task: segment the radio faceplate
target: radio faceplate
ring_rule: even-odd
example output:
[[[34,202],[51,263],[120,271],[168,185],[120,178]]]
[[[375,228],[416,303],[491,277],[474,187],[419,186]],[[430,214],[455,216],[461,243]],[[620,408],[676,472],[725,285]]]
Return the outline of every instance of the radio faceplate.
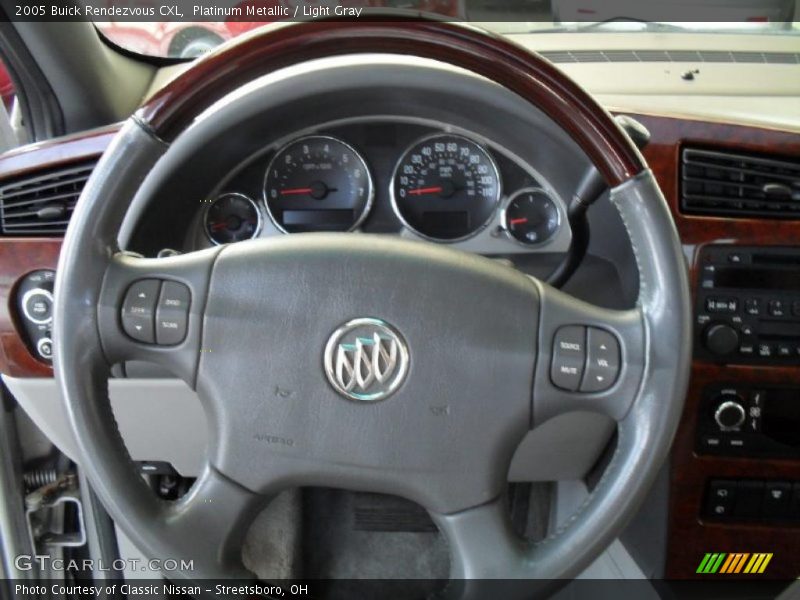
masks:
[[[697,359],[723,364],[789,365],[800,364],[800,249],[781,247],[750,247],[713,245],[701,249],[699,261],[699,279],[696,290],[696,332],[695,355]]]

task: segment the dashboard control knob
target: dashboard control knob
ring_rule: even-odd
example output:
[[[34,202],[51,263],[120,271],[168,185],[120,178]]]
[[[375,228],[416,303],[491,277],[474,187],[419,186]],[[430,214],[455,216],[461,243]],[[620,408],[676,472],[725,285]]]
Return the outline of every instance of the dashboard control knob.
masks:
[[[23,314],[29,321],[37,325],[46,325],[52,321],[52,313],[53,297],[51,292],[42,288],[35,288],[27,291],[23,296],[21,304]]]
[[[720,323],[711,325],[705,332],[704,339],[705,346],[714,354],[722,356],[730,354],[738,349],[740,341],[738,331],[729,325]]]
[[[53,350],[52,345],[52,341],[49,337],[45,337],[40,339],[37,343],[36,347],[40,357],[46,360],[52,360],[52,356]]]
[[[746,414],[745,410],[741,403],[736,400],[724,400],[718,406],[714,414],[714,418],[721,431],[725,431],[736,430],[745,422]]]

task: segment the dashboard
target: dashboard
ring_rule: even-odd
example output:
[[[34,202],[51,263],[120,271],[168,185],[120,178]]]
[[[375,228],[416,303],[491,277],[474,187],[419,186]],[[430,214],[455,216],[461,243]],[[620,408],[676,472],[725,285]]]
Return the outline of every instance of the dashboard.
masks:
[[[255,238],[309,232],[358,232],[395,235],[449,245],[471,252],[494,255],[565,251],[571,239],[564,200],[544,176],[498,142],[456,126],[432,124],[422,119],[385,118],[351,120],[292,133],[256,152],[197,201],[198,209],[185,220],[190,223],[183,240],[173,240],[182,251]]]
[[[521,130],[513,119],[489,118],[487,110],[453,109],[439,96],[404,109],[361,103],[351,104],[369,116],[311,114],[318,123],[279,122],[271,131],[241,132],[248,141],[241,150],[224,139],[207,149],[207,157],[184,169],[182,185],[166,186],[144,227],[132,233],[135,249],[150,257],[167,247],[180,252],[257,237],[300,235],[307,231],[351,231],[435,242],[507,260],[539,277],[546,275],[572,238],[564,215],[572,184],[584,168],[570,152],[555,153],[546,132]],[[741,118],[753,101],[747,94],[714,95],[723,81],[759,81],[730,73],[743,66],[703,64],[701,76],[694,83],[678,82],[686,63],[667,64],[663,70],[645,62],[623,65],[586,63],[564,67],[618,112],[634,116],[648,128],[653,138],[643,152],[666,197],[682,241],[697,300],[702,297],[704,248],[795,248],[800,237],[800,221],[766,216],[722,217],[688,212],[682,205],[683,151],[688,147],[796,161],[800,148],[795,93],[758,100],[776,107],[757,118]],[[666,577],[694,578],[700,560],[706,552],[775,552],[767,575],[779,578],[797,578],[798,517],[721,519],[708,514],[711,483],[759,485],[761,492],[774,483],[798,489],[798,455],[760,456],[702,451],[699,447],[715,426],[716,394],[737,391],[750,411],[753,392],[778,390],[781,403],[787,389],[800,389],[797,361],[710,359],[698,341],[685,409],[671,458]],[[61,243],[59,236],[0,238],[0,371],[17,381],[52,378],[52,369],[23,338],[24,328],[14,302],[26,275],[56,266]],[[576,273],[576,283],[595,303],[612,307],[635,299],[618,280],[627,260],[616,241],[625,233],[606,203],[600,202],[590,212],[592,239],[586,267]],[[9,181],[96,160],[114,137],[117,126],[46,143],[0,156],[0,180]],[[635,90],[626,96],[619,81],[640,82],[647,76],[673,91],[648,97]],[[797,77],[770,77],[770,81],[796,85]],[[541,139],[525,154],[520,139]],[[224,166],[211,170],[207,161],[223,158]],[[791,66],[758,65],[751,68],[787,69]],[[706,324],[697,322],[698,336],[704,336]],[[726,429],[723,439],[736,437]],[[775,297],[764,296],[765,307]]]

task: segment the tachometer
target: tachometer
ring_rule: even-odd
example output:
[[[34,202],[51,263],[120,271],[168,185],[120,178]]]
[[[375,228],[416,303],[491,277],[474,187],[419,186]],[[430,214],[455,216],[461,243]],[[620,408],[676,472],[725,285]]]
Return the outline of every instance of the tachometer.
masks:
[[[224,193],[217,197],[205,212],[204,223],[206,234],[213,243],[222,244],[241,241],[253,238],[258,234],[261,224],[261,216],[257,206],[252,200],[243,194],[235,193]]]
[[[397,165],[392,182],[392,197],[396,212],[405,225],[423,237],[444,241],[456,241],[470,236],[488,224],[496,210],[500,197],[500,180],[497,166],[488,152],[475,142],[462,136],[442,134],[420,140],[407,150]]]
[[[267,169],[264,192],[267,209],[276,226],[284,232],[291,233],[310,231],[349,231],[356,228],[366,216],[371,205],[373,194],[372,180],[366,163],[354,149],[342,141],[331,137],[316,135],[299,138],[278,151]]]

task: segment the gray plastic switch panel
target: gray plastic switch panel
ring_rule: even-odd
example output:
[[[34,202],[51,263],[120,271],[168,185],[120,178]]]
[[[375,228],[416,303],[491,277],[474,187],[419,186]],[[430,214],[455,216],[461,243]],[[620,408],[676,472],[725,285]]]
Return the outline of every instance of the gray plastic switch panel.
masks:
[[[583,376],[586,359],[586,326],[563,326],[556,331],[553,344],[553,358],[551,366],[551,380],[555,386],[570,391],[578,391]]]
[[[155,343],[154,323],[156,304],[161,284],[158,279],[145,279],[134,282],[129,288],[126,294],[121,312],[121,319],[123,328],[126,334],[135,340],[146,343]]]
[[[189,288],[183,284],[171,281],[164,281],[161,290],[156,311],[155,330],[156,340],[159,345],[174,345],[182,342],[186,335],[188,318],[191,296]]]
[[[580,388],[580,392],[599,392],[610,388],[617,379],[620,368],[620,353],[619,344],[615,336],[605,330],[589,327],[587,331],[587,349],[588,353],[585,374]]]

